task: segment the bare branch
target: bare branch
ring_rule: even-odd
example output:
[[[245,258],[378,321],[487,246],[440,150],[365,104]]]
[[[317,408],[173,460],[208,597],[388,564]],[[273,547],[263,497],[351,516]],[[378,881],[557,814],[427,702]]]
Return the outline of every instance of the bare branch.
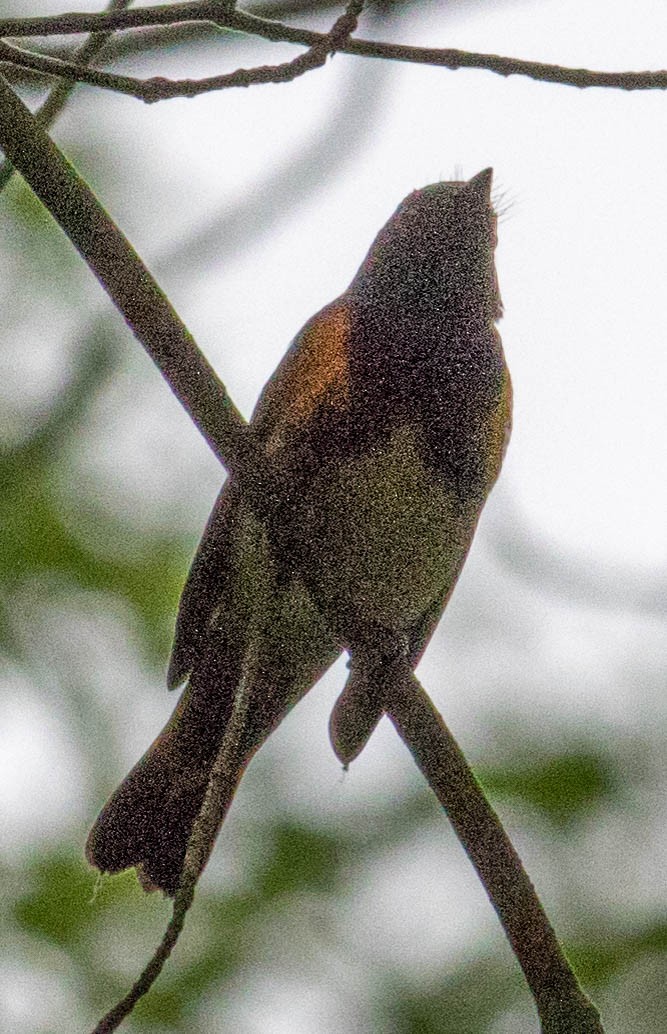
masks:
[[[61,15],[26,18],[0,18],[0,37],[20,37],[62,35],[122,30],[142,27],[204,21],[224,24],[231,13],[234,4],[212,0],[205,4],[193,0],[193,2],[160,5],[114,13],[66,13]]]
[[[25,50],[0,40],[0,62],[7,62],[47,74],[82,82],[136,97],[150,103],[175,97],[192,97],[204,92],[259,84],[288,82],[324,64],[329,55],[342,48],[355,28],[365,0],[350,0],[343,15],[339,17],[328,34],[319,34],[306,52],[291,61],[277,65],[261,66],[250,69],[238,69],[234,72],[199,80],[169,80],[163,77],[155,77],[145,80],[100,71]]]
[[[62,81],[55,85],[44,102],[36,113],[37,122],[43,127],[48,128],[62,111],[69,97],[75,86],[75,81]],[[113,34],[112,32],[101,32],[93,34],[78,47],[75,53],[77,66],[85,66],[92,62],[98,55]],[[14,172],[12,163],[6,158],[0,166],[0,193],[5,187]],[[123,10],[127,7],[131,0],[109,0],[108,11]]]
[[[240,750],[249,698],[248,687],[254,671],[255,652],[251,645],[257,641],[251,634],[247,638],[251,644],[232,712],[219,750],[211,772],[203,802],[189,838],[180,882],[173,904],[171,917],[161,941],[148,963],[130,990],[98,1023],[91,1034],[111,1034],[132,1011],[139,1000],[146,995],[160,974],[180,936],[188,912],[193,902],[197,883],[205,865],[220,827],[233,798],[233,788],[239,780]]]
[[[229,0],[209,0],[209,3],[192,2],[143,8],[124,12],[96,14],[74,13],[48,17],[0,19],[0,37],[42,36],[139,28],[149,26],[204,22],[278,42],[289,42],[315,48],[325,45],[330,35],[290,26],[235,10]],[[455,69],[472,68],[487,70],[503,76],[520,75],[539,81],[582,88],[603,87],[634,91],[667,88],[667,70],[606,72],[528,61],[510,57],[452,49],[417,47],[359,39],[348,39],[333,48],[347,54]],[[99,72],[94,73],[75,64],[51,59],[5,45],[0,55],[0,61],[131,95],[146,101],[154,101],[259,83],[288,81],[296,76],[275,70],[288,68],[292,64],[246,69],[198,80],[171,80],[159,77],[145,80]]]

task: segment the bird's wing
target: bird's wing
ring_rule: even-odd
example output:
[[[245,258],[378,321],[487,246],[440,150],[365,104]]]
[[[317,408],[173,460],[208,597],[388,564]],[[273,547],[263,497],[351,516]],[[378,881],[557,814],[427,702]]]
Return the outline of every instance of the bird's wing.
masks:
[[[349,393],[349,363],[350,309],[344,298],[340,298],[325,307],[306,324],[296,337],[278,367],[265,386],[253,414],[252,424],[269,460],[308,427],[319,409],[323,406],[344,409]]]
[[[264,389],[253,414],[252,427],[269,463],[280,466],[280,455],[289,444],[298,447],[300,431],[309,426],[315,413],[323,408],[344,408],[348,389],[348,369],[349,311],[344,300],[339,299],[324,308],[310,320],[298,334]],[[240,495],[232,479],[224,485],[210,516],[195,556],[181,597],[168,676],[169,688],[177,688],[189,675],[206,641],[212,619],[225,597],[226,584],[232,572],[230,552],[233,521]],[[285,476],[307,475],[306,464],[295,464],[285,471]]]
[[[225,584],[229,574],[229,558],[230,516],[235,492],[231,483],[225,482],[208,520],[190,569],[187,580],[181,595],[167,680],[170,690],[179,687],[191,672],[195,661],[204,644],[211,617],[225,590]]]

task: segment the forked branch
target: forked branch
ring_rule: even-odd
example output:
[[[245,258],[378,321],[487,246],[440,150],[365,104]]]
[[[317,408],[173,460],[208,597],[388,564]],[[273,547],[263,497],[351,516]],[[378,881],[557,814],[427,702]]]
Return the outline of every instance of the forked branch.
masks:
[[[171,80],[164,77],[141,79],[98,70],[29,51],[0,40],[0,62],[126,94],[148,102],[180,97],[192,97],[206,92],[261,83],[287,82],[324,61],[313,61],[313,54],[336,51],[359,56],[453,69],[470,68],[490,71],[501,76],[520,75],[537,81],[580,88],[602,87],[629,91],[667,89],[667,71],[600,71],[549,64],[494,54],[480,53],[451,48],[423,47],[349,37],[354,28],[346,34],[346,19],[356,19],[354,2],[329,33],[322,33],[262,18],[237,9],[229,0],[195,1],[147,7],[127,11],[96,13],[74,13],[44,17],[0,19],[0,37],[15,38],[136,29],[150,27],[204,23],[277,42],[285,42],[306,46],[310,50],[293,62],[244,69],[200,79]],[[334,30],[339,38],[334,47],[327,50]]]

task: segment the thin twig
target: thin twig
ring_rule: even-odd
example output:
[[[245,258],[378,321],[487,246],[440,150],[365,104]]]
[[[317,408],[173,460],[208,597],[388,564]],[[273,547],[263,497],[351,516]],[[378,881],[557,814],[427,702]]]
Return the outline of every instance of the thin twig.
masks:
[[[229,788],[238,781],[240,759],[239,748],[242,739],[250,695],[250,690],[256,663],[256,640],[251,633],[244,669],[234,700],[234,704],[219,750],[212,768],[203,802],[189,837],[179,886],[174,899],[171,917],[159,946],[130,990],[98,1023],[91,1034],[111,1034],[132,1011],[139,1000],[146,995],[159,976],[181,934],[187,914],[193,902],[197,884],[233,796]]]
[[[207,3],[194,2],[150,7],[111,14],[74,13],[48,17],[0,19],[0,37],[43,36],[205,22],[277,42],[288,42],[313,48],[324,43],[328,35],[303,28],[294,27],[235,10],[230,3],[211,0]],[[597,71],[524,60],[506,56],[447,48],[420,47],[354,38],[335,48],[340,52],[360,56],[441,67],[451,70],[470,68],[490,71],[501,76],[520,75],[537,81],[581,88],[602,87],[629,91],[667,89],[667,71]],[[279,82],[285,79],[271,77],[270,70],[282,66],[262,66],[257,69],[246,69],[198,80],[171,80],[160,77],[145,80],[80,68],[75,64],[25,51],[5,44],[0,55],[0,60],[50,75],[56,75],[137,97],[150,102],[184,96],[191,97],[205,92],[266,82]]]
[[[130,1013],[140,998],[144,996],[159,976],[181,934],[194,893],[194,886],[189,897],[185,891],[179,891],[174,900],[171,918],[158,948],[130,990],[100,1021],[94,1029],[93,1034],[111,1034]]]
[[[63,109],[70,95],[76,86],[76,82],[64,80],[54,86],[40,108],[36,111],[35,116],[39,124],[45,128],[50,127]],[[91,34],[74,52],[77,66],[84,66],[92,62],[98,55],[114,32],[110,31]],[[0,192],[4,189],[12,177],[14,169],[10,161],[6,158],[0,165]],[[111,12],[118,10],[124,10],[133,0],[110,0],[107,10]]]
[[[264,84],[290,82],[304,74],[324,65],[328,56],[341,49],[357,26],[358,18],[365,0],[350,0],[344,12],[336,21],[328,33],[318,34],[306,52],[291,60],[280,64],[237,69],[233,72],[200,80],[169,80],[161,76],[145,80],[81,67],[74,63],[28,51],[0,40],[0,62],[5,62],[44,73],[86,83],[132,96],[150,103],[174,97],[190,97],[213,90]]]
[[[188,839],[179,885],[174,900],[171,918],[161,942],[147,965],[128,993],[108,1012],[94,1029],[93,1034],[111,1034],[151,987],[159,975],[181,933],[187,913],[193,902],[195,890],[230,805],[245,762],[242,746],[248,711],[260,661],[259,649],[274,587],[268,574],[270,564],[268,540],[263,528],[253,517],[252,511],[248,510],[240,522],[248,538],[247,565],[239,564],[236,589],[242,599],[250,591],[257,603],[246,633],[245,653],[229,719],[211,771],[202,804]],[[260,582],[262,570],[266,577]],[[265,563],[257,562],[260,555]]]
[[[121,13],[75,12],[49,16],[0,18],[0,37],[20,37],[62,35],[71,35],[81,33],[92,33],[205,21],[220,23],[226,22],[234,6],[231,2],[226,3],[213,0],[208,3],[202,3],[198,0],[188,0],[190,2],[160,5],[135,9]]]

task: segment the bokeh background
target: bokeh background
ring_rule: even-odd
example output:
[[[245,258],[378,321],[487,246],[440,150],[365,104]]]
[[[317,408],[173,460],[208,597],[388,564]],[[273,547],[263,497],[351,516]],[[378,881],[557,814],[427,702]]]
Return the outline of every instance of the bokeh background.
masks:
[[[463,576],[419,673],[458,738],[510,831],[584,985],[601,1009],[607,1034],[655,1034],[667,1023],[665,885],[665,523],[667,194],[664,93],[573,89],[478,71],[449,71],[340,56],[292,85],[259,87],[152,105],[80,87],[53,131],[157,276],[245,414],[303,320],[345,288],[377,230],[405,194],[416,186],[494,166],[502,216],[497,260],[506,314],[500,327],[516,388],[515,430],[501,481],[489,502]],[[85,835],[101,804],[160,728],[175,702],[163,682],[179,591],[222,475],[219,466],[72,248],[16,178],[0,199],[0,435],[0,679],[0,868],[2,879],[0,1015],[9,1034],[85,1031],[127,989],[158,941],[170,911],[165,900],[142,895],[132,872],[97,882],[81,856]],[[344,777],[327,742],[327,717],[345,676],[342,662],[299,705],[249,767],[177,949],[153,991],[123,1028],[128,1031],[263,1034],[528,1034],[538,1029],[532,1004],[498,922],[436,802],[386,721]],[[369,5],[359,35],[606,69],[664,68],[667,9],[660,1],[398,2]],[[136,75],[200,76],[295,56],[296,49],[195,26],[186,32],[121,34],[107,51],[116,67]],[[246,7],[297,24],[326,28],[340,6],[287,0]],[[6,1],[2,16],[68,10],[66,0]],[[34,106],[44,94],[33,79],[21,91]]]

